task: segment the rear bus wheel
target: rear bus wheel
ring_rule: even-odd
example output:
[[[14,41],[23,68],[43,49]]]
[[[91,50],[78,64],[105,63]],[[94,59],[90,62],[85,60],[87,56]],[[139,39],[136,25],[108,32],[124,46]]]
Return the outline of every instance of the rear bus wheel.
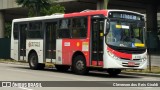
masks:
[[[29,59],[28,62],[29,60],[29,65],[31,69],[36,70],[40,69],[44,69],[45,65],[43,64],[38,63],[38,57],[36,53],[32,53],[29,55]]]
[[[80,75],[84,74],[87,74],[88,72],[88,70],[86,66],[86,61],[84,57],[85,56],[80,55],[76,55],[78,56],[74,57],[72,65],[72,71],[76,73],[77,74],[82,74]]]

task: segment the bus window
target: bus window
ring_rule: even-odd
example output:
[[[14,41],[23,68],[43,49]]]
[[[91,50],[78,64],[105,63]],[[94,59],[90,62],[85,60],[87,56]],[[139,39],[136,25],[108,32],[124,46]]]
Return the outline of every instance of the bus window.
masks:
[[[73,24],[72,29],[72,38],[85,38],[87,35],[87,18],[74,18],[72,21]]]
[[[65,20],[60,20],[58,32],[58,37],[61,38],[70,38],[70,31],[71,21],[68,19],[63,19]]]
[[[14,29],[13,33],[14,31],[14,39],[16,39],[17,40],[19,35],[18,34],[18,24],[14,24],[13,31]]]
[[[28,33],[28,38],[43,38],[42,24],[42,22],[30,22],[29,25],[29,29],[27,35]]]

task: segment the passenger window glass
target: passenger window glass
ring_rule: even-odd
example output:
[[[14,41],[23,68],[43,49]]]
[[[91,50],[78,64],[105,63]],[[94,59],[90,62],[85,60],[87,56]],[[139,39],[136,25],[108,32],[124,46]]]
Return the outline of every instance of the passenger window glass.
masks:
[[[28,33],[28,38],[43,38],[42,24],[42,22],[30,22],[29,25],[29,29],[27,35]]]
[[[58,36],[60,38],[70,38],[71,37],[70,33],[71,23],[70,19],[63,19],[65,20],[60,20],[60,24],[59,22],[60,27],[59,25]]]
[[[72,29],[72,38],[85,38],[87,35],[87,18],[74,18],[72,21],[73,24]]]
[[[14,24],[13,31],[15,41],[17,38],[18,40],[19,35],[18,30],[18,24]]]

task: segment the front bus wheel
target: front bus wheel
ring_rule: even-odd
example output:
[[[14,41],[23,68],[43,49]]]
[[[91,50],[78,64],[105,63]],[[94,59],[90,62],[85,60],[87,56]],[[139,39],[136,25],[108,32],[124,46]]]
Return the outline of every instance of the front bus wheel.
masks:
[[[28,62],[29,60],[29,65],[31,69],[35,70],[39,70],[44,69],[45,65],[43,64],[38,63],[38,57],[36,53],[32,53],[29,55],[29,59]]]
[[[121,69],[107,69],[107,73],[108,72],[110,76],[116,76],[121,73]]]
[[[86,61],[84,57],[85,56],[79,55],[78,55],[74,57],[72,65],[72,71],[76,73],[77,74],[84,75],[82,74],[87,74],[88,73],[88,69],[86,65]]]

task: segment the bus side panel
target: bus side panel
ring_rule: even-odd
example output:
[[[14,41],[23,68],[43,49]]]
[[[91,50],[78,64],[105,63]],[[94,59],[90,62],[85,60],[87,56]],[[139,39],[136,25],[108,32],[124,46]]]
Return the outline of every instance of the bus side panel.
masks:
[[[57,39],[56,42],[56,64],[62,64],[62,39]]]
[[[18,47],[18,45],[19,41],[17,40],[13,40],[14,47],[13,51],[14,55],[14,59],[18,61],[19,52]]]
[[[86,59],[87,66],[89,66],[89,42],[88,41],[90,40],[82,39],[64,39],[62,42],[62,63],[66,65],[71,65],[72,64],[72,60],[73,54],[77,51],[78,51],[82,52]]]
[[[11,41],[10,52],[10,56],[12,59],[16,59],[14,57],[14,43],[13,30],[13,23],[12,26],[11,37]]]
[[[44,63],[43,58],[44,54],[43,56],[43,49],[44,51],[43,46],[43,40],[27,40],[26,43],[26,50],[27,62],[28,60],[28,56],[31,50],[37,51],[36,52],[36,53],[38,57],[38,63]]]

